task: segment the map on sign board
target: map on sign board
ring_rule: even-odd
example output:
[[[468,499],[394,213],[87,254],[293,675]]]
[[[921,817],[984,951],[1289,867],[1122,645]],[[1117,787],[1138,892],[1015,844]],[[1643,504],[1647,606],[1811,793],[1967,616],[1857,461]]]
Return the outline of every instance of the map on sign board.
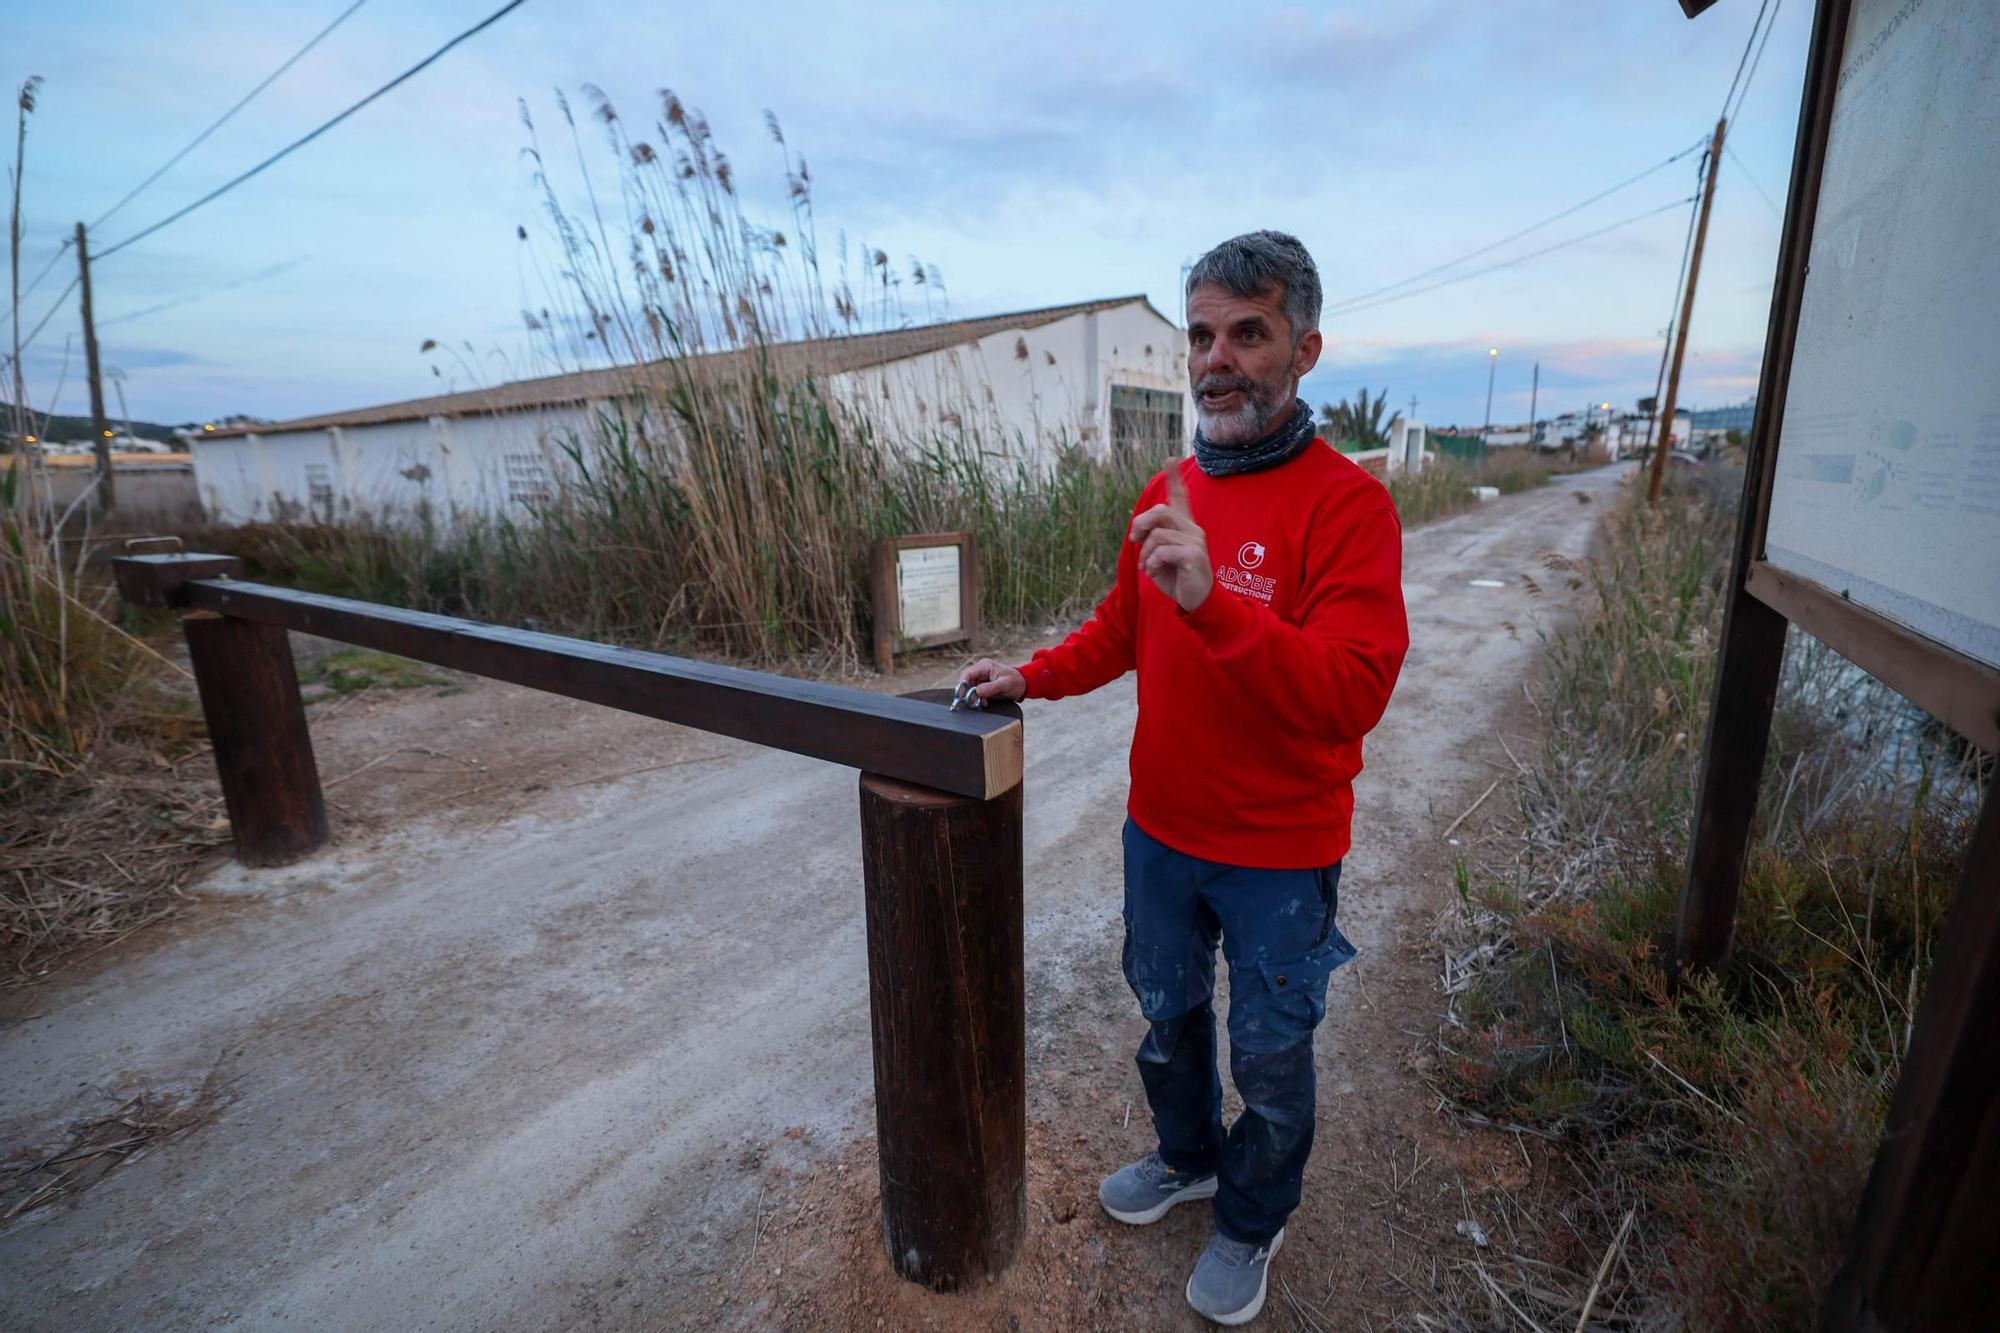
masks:
[[[1765,560],[1989,666],[2000,665],[2000,231],[2000,28],[1985,5],[1932,0],[1856,0],[1841,67],[1786,399],[1765,539]]]
[[[903,548],[897,552],[898,626],[903,637],[915,640],[962,629],[960,546],[954,545]]]

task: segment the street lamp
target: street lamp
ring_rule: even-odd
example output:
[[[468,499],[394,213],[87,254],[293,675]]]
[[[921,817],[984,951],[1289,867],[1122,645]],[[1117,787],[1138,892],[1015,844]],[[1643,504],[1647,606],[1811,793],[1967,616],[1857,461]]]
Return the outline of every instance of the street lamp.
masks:
[[[1491,410],[1494,382],[1494,376],[1497,369],[1498,347],[1490,347],[1489,352],[1489,381],[1485,417],[1485,424],[1482,430],[1482,444],[1486,434],[1490,433],[1491,419]]]

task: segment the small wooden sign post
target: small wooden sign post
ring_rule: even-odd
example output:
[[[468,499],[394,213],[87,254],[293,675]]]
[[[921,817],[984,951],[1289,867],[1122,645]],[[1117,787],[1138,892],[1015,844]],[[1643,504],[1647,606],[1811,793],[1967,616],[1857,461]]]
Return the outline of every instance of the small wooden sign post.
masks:
[[[890,672],[896,652],[974,640],[978,627],[979,577],[976,543],[970,532],[909,535],[875,542],[870,554],[870,583],[874,625],[873,646],[877,670]]]

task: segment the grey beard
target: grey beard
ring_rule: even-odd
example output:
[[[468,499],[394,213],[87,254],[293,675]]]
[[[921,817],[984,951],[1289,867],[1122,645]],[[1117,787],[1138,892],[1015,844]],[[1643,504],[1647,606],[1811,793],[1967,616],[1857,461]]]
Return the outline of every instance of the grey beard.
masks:
[[[1211,443],[1225,447],[1243,446],[1261,438],[1290,407],[1296,395],[1296,380],[1288,379],[1278,386],[1262,385],[1250,380],[1243,404],[1232,412],[1213,414],[1203,410],[1201,396],[1204,386],[1223,387],[1244,383],[1241,379],[1210,386],[1207,377],[1195,386],[1194,395],[1196,413],[1202,432]]]

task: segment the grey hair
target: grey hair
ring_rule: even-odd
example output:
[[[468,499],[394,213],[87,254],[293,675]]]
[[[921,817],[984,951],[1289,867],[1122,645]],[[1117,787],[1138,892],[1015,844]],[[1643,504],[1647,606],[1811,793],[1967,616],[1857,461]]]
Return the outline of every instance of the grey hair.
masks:
[[[1316,265],[1308,251],[1295,236],[1272,230],[1258,230],[1224,241],[1203,255],[1188,271],[1185,294],[1190,297],[1199,285],[1211,282],[1240,297],[1256,297],[1274,283],[1282,289],[1281,311],[1290,325],[1294,345],[1308,332],[1318,328],[1322,305],[1322,288]]]

